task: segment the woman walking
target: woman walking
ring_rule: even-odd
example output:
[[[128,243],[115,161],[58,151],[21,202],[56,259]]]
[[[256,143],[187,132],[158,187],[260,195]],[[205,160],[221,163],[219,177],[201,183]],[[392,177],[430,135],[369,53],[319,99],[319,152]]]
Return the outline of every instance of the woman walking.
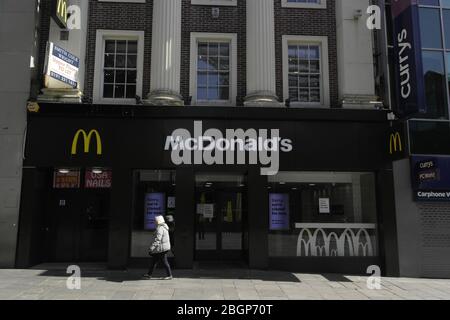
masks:
[[[158,263],[162,261],[166,270],[167,276],[164,280],[172,280],[172,271],[167,259],[167,254],[171,249],[170,239],[169,232],[169,228],[164,219],[163,216],[156,216],[155,221],[157,225],[153,242],[150,247],[149,253],[152,257],[152,262],[149,269],[148,273],[144,275],[144,278],[151,279],[154,272]]]

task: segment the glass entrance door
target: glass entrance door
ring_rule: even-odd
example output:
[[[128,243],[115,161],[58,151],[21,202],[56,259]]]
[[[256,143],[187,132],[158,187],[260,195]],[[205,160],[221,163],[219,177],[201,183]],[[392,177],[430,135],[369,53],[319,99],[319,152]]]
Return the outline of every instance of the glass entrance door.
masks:
[[[197,175],[196,203],[196,236],[195,257],[197,261],[240,261],[246,259],[247,245],[247,191],[243,176],[229,175]]]

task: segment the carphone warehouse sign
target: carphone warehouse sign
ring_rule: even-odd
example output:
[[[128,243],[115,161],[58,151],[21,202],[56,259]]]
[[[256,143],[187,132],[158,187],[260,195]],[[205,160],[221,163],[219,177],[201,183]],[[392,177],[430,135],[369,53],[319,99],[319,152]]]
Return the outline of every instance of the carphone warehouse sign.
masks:
[[[420,34],[419,23],[419,14],[417,0],[392,0],[392,15],[394,27],[394,49],[395,71],[396,86],[397,92],[398,112],[403,116],[419,113],[426,113],[426,101],[425,96]]]
[[[436,156],[413,156],[411,159],[412,177],[414,192],[416,201],[450,201],[450,157]]]

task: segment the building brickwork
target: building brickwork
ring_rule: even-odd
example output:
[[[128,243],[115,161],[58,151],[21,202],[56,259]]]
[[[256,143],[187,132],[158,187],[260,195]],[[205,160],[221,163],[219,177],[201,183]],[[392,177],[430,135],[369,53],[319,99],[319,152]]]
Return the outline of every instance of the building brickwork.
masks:
[[[237,34],[238,51],[237,64],[237,73],[238,77],[237,82],[237,105],[243,105],[243,101],[246,94],[246,5],[245,1],[238,1],[238,6],[225,6],[219,7],[219,18],[213,18],[212,11],[213,6],[208,6],[192,5],[190,0],[183,0],[182,35],[182,53],[181,76],[181,93],[185,98],[189,96],[190,66],[190,40],[192,32],[223,33],[233,33]]]
[[[42,0],[40,6],[39,27],[39,34],[38,38],[39,40],[38,57],[37,62],[38,60],[38,68],[39,72],[38,81],[43,82],[43,75],[45,62],[46,48],[47,43],[49,39],[50,24],[51,14],[51,8],[52,0]],[[30,94],[33,95],[34,93]],[[37,95],[37,93],[34,94]]]
[[[281,4],[281,0],[275,0],[275,30],[276,52],[276,75],[277,95],[282,98],[283,94],[282,35],[289,35],[316,36],[327,36],[328,40],[330,93],[330,104],[333,107],[338,105],[338,78],[337,55],[336,32],[335,0],[327,0],[327,9],[282,8]]]
[[[87,43],[86,70],[86,74],[84,94],[86,102],[92,102],[93,82],[94,78],[96,38],[96,31],[100,29],[113,30],[122,30],[145,31],[144,57],[143,74],[143,93],[136,93],[144,98],[148,93],[150,86],[151,50],[151,45],[153,1],[147,0],[146,3],[128,3],[100,2],[96,0],[89,0],[89,13]]]
[[[190,71],[190,41],[192,32],[219,33],[237,33],[238,52],[237,65],[237,105],[242,106],[247,92],[246,77],[246,45],[246,2],[242,0],[237,0],[237,6],[224,6],[192,5],[190,0],[182,0],[182,33],[181,56],[181,94],[187,102],[189,97]],[[101,2],[96,0],[89,0],[88,32],[87,37],[86,70],[84,94],[84,102],[92,103],[95,60],[95,53],[96,31],[100,29],[115,30],[128,30],[145,31],[143,78],[143,90],[139,95],[145,98],[149,92],[150,86],[153,0],[148,0],[144,3]],[[338,106],[338,78],[336,32],[335,0],[327,0],[327,9],[281,8],[281,0],[274,0],[275,12],[276,70],[276,92],[281,101],[283,94],[282,35],[328,36],[329,54],[330,102],[332,107]],[[42,5],[43,12],[40,25],[41,31],[39,64],[42,72],[45,59],[45,50],[50,24],[51,0],[43,0]],[[212,8],[219,8],[219,17],[213,17]]]

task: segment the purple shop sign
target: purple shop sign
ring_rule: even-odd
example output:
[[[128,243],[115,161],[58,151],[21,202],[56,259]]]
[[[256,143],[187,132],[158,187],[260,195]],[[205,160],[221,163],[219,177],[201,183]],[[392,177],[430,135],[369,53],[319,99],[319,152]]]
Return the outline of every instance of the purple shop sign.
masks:
[[[427,111],[423,70],[419,16],[419,10],[417,0],[393,0],[391,4],[394,34],[394,50],[395,72],[396,92],[398,113],[403,117],[420,113],[426,113]]]
[[[164,216],[166,212],[165,193],[147,193],[145,196],[145,202],[144,209],[145,207],[144,228],[146,230],[152,230],[156,229],[155,218],[156,216],[160,215]]]
[[[269,206],[270,230],[290,230],[289,202],[289,194],[285,194],[271,193],[269,196]]]

